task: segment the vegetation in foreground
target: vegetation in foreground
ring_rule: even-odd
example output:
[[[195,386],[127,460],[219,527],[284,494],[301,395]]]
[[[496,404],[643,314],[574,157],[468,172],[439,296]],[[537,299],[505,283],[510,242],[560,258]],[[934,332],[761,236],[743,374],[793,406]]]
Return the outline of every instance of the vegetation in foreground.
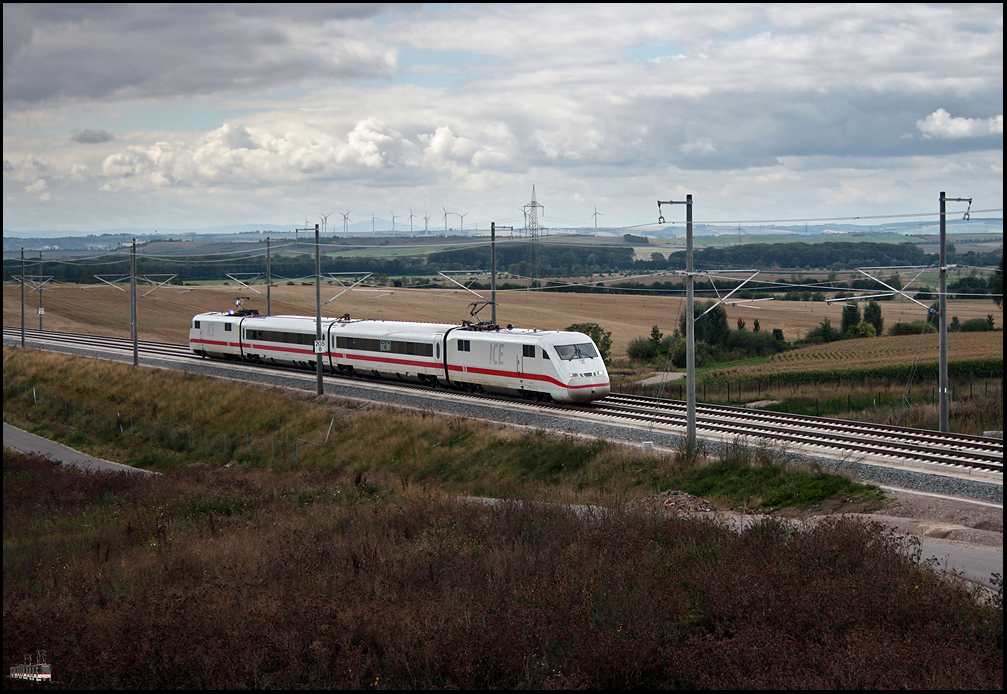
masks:
[[[63,686],[86,688],[339,688],[811,688],[948,687],[1003,688],[1002,593],[983,602],[967,585],[942,578],[920,558],[918,546],[846,517],[794,528],[770,518],[739,533],[713,521],[611,509],[587,520],[564,507],[515,502],[491,506],[466,503],[417,486],[386,487],[368,477],[322,467],[294,471],[193,467],[161,477],[85,473],[5,450],[3,466],[4,662],[19,662],[23,653],[45,648]]]
[[[858,687],[953,686],[1002,687],[1002,594],[984,602],[967,584],[940,577],[910,541],[846,518],[796,528],[770,518],[740,533],[712,520],[671,516],[621,503],[674,487],[734,506],[767,507],[813,503],[831,496],[877,498],[877,491],[822,472],[787,470],[781,454],[737,442],[722,460],[701,467],[648,456],[602,442],[519,433],[457,419],[353,407],[199,377],[4,347],[4,419],[121,462],[136,462],[168,473],[157,477],[81,473],[40,458],[4,452],[4,655],[11,664],[37,649],[47,649],[58,680],[71,687],[384,687],[393,688]],[[489,505],[458,499],[457,494],[527,499]],[[542,501],[600,502],[588,518],[574,507]]]

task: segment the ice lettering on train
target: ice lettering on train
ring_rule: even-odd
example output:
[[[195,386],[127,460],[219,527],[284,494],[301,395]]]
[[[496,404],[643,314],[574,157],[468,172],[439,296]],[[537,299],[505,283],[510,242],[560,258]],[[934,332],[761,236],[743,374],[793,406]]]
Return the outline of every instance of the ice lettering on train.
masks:
[[[504,362],[504,345],[497,343],[491,343],[490,348],[490,364],[503,366]]]

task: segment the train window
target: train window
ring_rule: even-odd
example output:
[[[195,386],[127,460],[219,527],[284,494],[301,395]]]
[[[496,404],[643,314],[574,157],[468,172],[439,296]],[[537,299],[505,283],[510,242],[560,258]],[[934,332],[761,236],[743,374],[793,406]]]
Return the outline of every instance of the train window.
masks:
[[[436,344],[436,359],[440,359],[440,343]]]
[[[200,329],[200,321],[196,320],[198,321],[194,321],[193,327],[196,329]]]
[[[535,357],[535,345],[523,345],[523,357]]]
[[[225,323],[225,331],[226,331],[230,332],[232,329],[232,325],[229,323]]]
[[[246,330],[246,339],[251,339],[292,344],[301,344],[312,345],[314,340],[314,335],[309,333],[286,333],[278,331],[258,330]]]
[[[545,359],[549,359],[549,356],[547,351],[544,347],[542,350],[542,358]]]
[[[458,346],[458,351],[462,351],[467,352],[471,351],[470,340],[458,340],[457,344]]]
[[[593,343],[583,343],[581,344],[556,346],[556,350],[561,360],[567,360],[593,358],[599,356]]]
[[[335,347],[342,349],[347,349],[359,351],[387,352],[398,354],[431,357],[433,353],[433,346],[428,343],[422,343],[364,338],[337,336]]]

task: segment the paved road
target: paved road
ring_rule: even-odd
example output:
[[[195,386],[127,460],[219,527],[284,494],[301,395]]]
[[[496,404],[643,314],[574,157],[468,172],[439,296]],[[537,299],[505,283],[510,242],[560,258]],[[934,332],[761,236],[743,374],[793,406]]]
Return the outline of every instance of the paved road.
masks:
[[[127,472],[148,475],[157,473],[129,466],[108,461],[85,454],[55,442],[24,431],[4,422],[3,427],[3,445],[25,453],[39,453],[50,456],[61,463],[67,465],[73,465],[86,470],[97,470],[113,472]]]
[[[923,559],[934,558],[938,560],[938,568],[945,570],[954,570],[959,571],[972,581],[992,587],[990,580],[993,573],[998,573],[1003,578],[1003,551],[995,548],[957,544],[942,543],[925,538],[921,538],[921,547]]]

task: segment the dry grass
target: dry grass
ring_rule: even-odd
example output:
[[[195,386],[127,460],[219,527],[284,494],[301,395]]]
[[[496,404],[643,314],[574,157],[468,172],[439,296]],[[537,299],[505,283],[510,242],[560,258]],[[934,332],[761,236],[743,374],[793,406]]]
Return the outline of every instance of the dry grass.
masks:
[[[604,441],[547,436],[544,432],[520,432],[486,423],[415,412],[360,406],[329,397],[321,398],[282,390],[235,384],[205,377],[4,346],[4,420],[108,460],[169,473],[194,463],[284,469],[315,467],[340,470],[348,474],[381,474],[396,484],[430,486],[459,494],[558,501],[599,502],[626,495],[645,496],[661,488],[669,473],[658,460]]]
[[[612,332],[613,356],[624,356],[631,339],[648,335],[655,324],[665,333],[671,333],[677,325],[685,300],[654,296],[568,294],[519,291],[499,293],[498,321],[543,329],[562,329],[574,323],[595,322]],[[264,312],[266,299],[245,288],[225,287],[160,288],[139,301],[140,338],[181,343],[187,342],[189,321],[197,312],[232,309],[235,296],[253,296],[246,305]],[[370,292],[348,292],[323,308],[323,316],[337,316],[347,313],[360,318],[457,322],[468,317],[473,295],[460,291],[388,289],[389,295]],[[129,335],[129,295],[110,287],[65,285],[44,289],[44,327],[57,330],[121,336]],[[749,327],[759,318],[762,330],[782,329],[788,342],[799,339],[828,316],[835,327],[841,323],[841,303],[766,301],[750,306],[727,307],[729,325],[733,327],[738,318],[744,318]],[[315,315],[315,287],[282,285],[272,289],[273,314]],[[993,314],[997,325],[1003,327],[1003,311],[987,301],[951,301],[949,313],[965,320]],[[911,302],[882,302],[885,325],[925,318],[921,309]],[[20,294],[17,286],[4,285],[3,316],[5,325],[20,325]],[[29,296],[25,319],[28,327],[38,327],[37,296]],[[338,294],[339,288],[326,285],[322,293],[322,302]]]
[[[72,688],[393,688],[397,689],[546,688],[1002,688],[1002,597],[981,604],[974,589],[940,578],[911,542],[845,517],[794,530],[771,519],[739,533],[707,520],[616,510],[585,521],[566,509],[535,504],[474,505],[414,489],[394,490],[329,469],[306,474],[250,470],[190,470],[159,478],[85,474],[5,450],[3,496],[4,572],[3,637],[4,661],[17,662],[25,652],[46,648],[57,680]]]

